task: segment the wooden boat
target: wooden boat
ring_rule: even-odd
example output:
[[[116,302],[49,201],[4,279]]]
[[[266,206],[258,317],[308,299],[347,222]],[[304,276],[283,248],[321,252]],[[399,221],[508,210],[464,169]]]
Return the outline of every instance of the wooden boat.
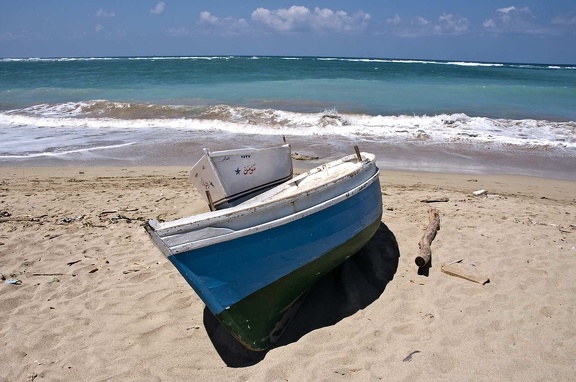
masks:
[[[361,153],[356,154],[319,166],[241,204],[224,210],[209,212],[168,222],[149,221],[145,227],[155,244],[174,265],[211,311],[238,340],[251,350],[264,350],[277,340],[289,320],[291,309],[304,293],[321,277],[363,247],[375,233],[381,221],[382,209],[379,173],[373,154]]]
[[[204,148],[204,155],[193,167],[190,173],[190,180],[199,191],[209,205],[211,210],[215,210],[234,206],[256,195],[292,178],[293,170],[290,145],[286,144],[279,146],[258,149],[250,148],[233,150],[217,151],[212,152]]]

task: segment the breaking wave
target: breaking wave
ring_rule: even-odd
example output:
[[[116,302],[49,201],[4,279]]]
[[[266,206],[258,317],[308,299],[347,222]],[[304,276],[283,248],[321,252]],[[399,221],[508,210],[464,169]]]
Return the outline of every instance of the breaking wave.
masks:
[[[273,109],[257,109],[224,105],[206,106],[166,105],[117,102],[97,100],[88,102],[75,102],[56,104],[41,104],[26,108],[0,112],[0,132],[3,142],[0,146],[0,154],[10,155],[19,153],[23,144],[36,146],[35,152],[58,151],[67,152],[71,150],[122,145],[156,136],[169,136],[171,130],[193,132],[197,134],[235,134],[313,136],[327,136],[369,141],[439,143],[453,143],[508,146],[548,149],[576,149],[576,122],[557,122],[527,119],[522,120],[473,117],[458,113],[429,116],[405,115],[372,116],[361,114],[342,114],[335,110],[326,110],[320,113],[291,112]],[[72,148],[63,142],[77,142]],[[59,146],[59,141],[63,146],[59,149],[51,149]]]

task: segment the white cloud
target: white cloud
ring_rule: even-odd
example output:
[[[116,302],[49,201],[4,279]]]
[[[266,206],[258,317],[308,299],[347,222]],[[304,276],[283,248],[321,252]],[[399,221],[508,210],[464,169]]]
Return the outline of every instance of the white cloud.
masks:
[[[403,19],[397,14],[393,17],[386,20],[384,24],[388,31],[379,33],[379,34],[388,33],[400,37],[414,38],[435,35],[460,35],[468,33],[470,23],[467,18],[450,13],[444,13],[435,20],[430,20],[421,16],[417,16],[409,19]]]
[[[403,21],[397,13],[393,18],[390,18],[386,20],[386,24],[393,25],[398,25]]]
[[[115,17],[115,13],[113,12],[106,12],[102,9],[99,9],[96,14],[97,18],[98,17],[108,18]]]
[[[569,26],[572,25],[576,25],[576,15],[562,15],[564,16],[559,16],[555,17],[552,21],[552,24],[561,25],[565,25]]]
[[[238,35],[244,33],[246,33],[249,29],[249,25],[245,19],[235,19],[230,17],[224,18],[220,18],[214,15],[207,11],[202,11],[199,16],[199,20],[198,22],[201,26],[210,28],[213,31],[221,35],[226,36]]]
[[[151,8],[150,13],[155,14],[160,14],[164,12],[166,4],[165,3],[165,2],[160,1],[162,2],[158,2],[156,6],[152,9]]]
[[[95,29],[96,32],[98,33],[104,30],[104,27],[99,23],[97,23]]]
[[[361,11],[351,15],[344,11],[336,11],[326,8],[321,9],[317,7],[312,11],[306,7],[302,6],[293,6],[289,8],[282,8],[274,10],[270,10],[265,8],[259,8],[254,11],[251,16],[253,21],[260,23],[273,30],[279,32],[289,32],[306,30],[339,32],[343,33],[357,31],[364,29],[370,21],[370,15]]]
[[[509,6],[511,7],[500,8],[496,10],[496,12],[504,15],[508,14],[517,10],[518,9],[514,6]]]
[[[219,18],[213,15],[209,12],[208,11],[204,11],[200,13],[200,22],[203,23],[215,25],[218,23]]]
[[[484,21],[482,25],[483,25],[484,28],[489,29],[495,29],[496,27],[496,23],[495,21],[491,19],[488,19]]]
[[[412,22],[413,25],[422,26],[424,27],[430,25],[430,22],[424,18],[420,16],[417,16]]]
[[[564,13],[564,14],[554,17],[551,21],[551,27],[554,33],[558,35],[576,35],[576,9],[572,10]]]
[[[30,40],[36,38],[42,38],[45,36],[40,36],[26,30],[21,30],[23,31],[12,33],[14,32],[8,32],[0,33],[0,41],[7,41],[26,40]]]
[[[436,24],[433,28],[434,34],[447,35],[460,35],[466,33],[468,30],[469,22],[467,18],[455,16],[452,14],[444,14],[440,16]]]
[[[495,14],[492,18],[486,19],[482,24],[485,29],[491,32],[498,34],[514,33],[523,34],[545,34],[550,32],[536,24],[536,18],[528,7],[519,8],[512,6],[508,7],[496,9]]]

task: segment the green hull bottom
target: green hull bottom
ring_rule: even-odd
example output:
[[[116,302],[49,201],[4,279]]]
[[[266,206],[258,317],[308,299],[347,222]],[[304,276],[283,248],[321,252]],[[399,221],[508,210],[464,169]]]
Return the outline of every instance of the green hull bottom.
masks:
[[[261,351],[266,349],[276,342],[297,310],[301,297],[323,276],[357,252],[373,237],[381,222],[377,220],[354,237],[328,253],[268,285],[226,309],[216,316],[235,338],[250,350]]]

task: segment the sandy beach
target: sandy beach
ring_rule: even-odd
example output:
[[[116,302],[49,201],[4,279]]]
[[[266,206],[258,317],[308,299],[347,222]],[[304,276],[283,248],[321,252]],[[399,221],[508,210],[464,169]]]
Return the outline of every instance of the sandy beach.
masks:
[[[0,285],[0,381],[380,381],[574,381],[576,373],[576,328],[574,324],[576,300],[576,181],[569,181],[505,175],[469,175],[381,171],[381,185],[384,210],[381,227],[368,246],[321,280],[310,292],[279,343],[266,352],[249,353],[224,330],[168,260],[153,245],[141,225],[150,218],[170,220],[209,210],[188,180],[188,167],[84,167],[0,167],[0,272],[5,278]],[[438,208],[442,226],[432,244],[432,267],[421,275],[414,262],[431,207]],[[441,264],[456,261],[470,271],[490,279],[485,285],[441,272]],[[473,191],[487,191],[475,197]]]

